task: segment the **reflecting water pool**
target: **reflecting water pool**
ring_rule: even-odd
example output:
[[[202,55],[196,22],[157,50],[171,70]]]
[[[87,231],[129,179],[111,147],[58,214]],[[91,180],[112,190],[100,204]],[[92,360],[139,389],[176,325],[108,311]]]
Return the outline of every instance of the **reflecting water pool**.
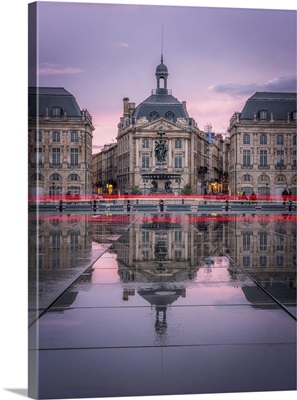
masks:
[[[29,362],[33,369],[38,365],[38,379],[31,372],[31,386],[41,398],[91,397],[238,392],[296,390],[296,220],[293,216],[265,215],[182,215],[178,214],[126,215],[81,215],[59,216],[45,215],[31,222],[30,293]],[[40,263],[37,270],[35,259]]]

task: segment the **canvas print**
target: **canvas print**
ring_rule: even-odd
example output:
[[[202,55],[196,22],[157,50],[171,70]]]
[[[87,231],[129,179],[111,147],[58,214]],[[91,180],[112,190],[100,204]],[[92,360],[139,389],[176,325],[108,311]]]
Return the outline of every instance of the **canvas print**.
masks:
[[[297,197],[296,10],[281,10],[215,7],[55,2],[34,2],[29,4],[28,168],[29,290],[29,398],[51,399],[273,392],[281,392],[281,397],[296,390],[296,218]]]

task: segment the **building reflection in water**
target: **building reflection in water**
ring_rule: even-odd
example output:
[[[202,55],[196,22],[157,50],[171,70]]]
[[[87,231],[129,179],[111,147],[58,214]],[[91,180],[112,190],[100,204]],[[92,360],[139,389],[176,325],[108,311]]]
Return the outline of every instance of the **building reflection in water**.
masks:
[[[296,307],[296,221],[285,221],[281,218],[270,218],[266,216],[257,217],[253,216],[209,216],[205,217],[195,216],[190,217],[190,223],[169,215],[164,219],[154,217],[143,220],[141,224],[135,224],[117,243],[113,250],[117,253],[118,273],[123,284],[123,300],[128,301],[130,296],[135,296],[135,289],[129,283],[137,284],[137,293],[155,308],[155,328],[158,335],[163,335],[167,328],[167,309],[181,297],[186,297],[186,293],[189,282],[197,279],[197,274],[200,268],[211,271],[212,267],[221,263],[227,266],[230,281],[250,281],[250,277],[259,285],[266,289],[268,293],[284,305]],[[247,301],[257,307],[263,307],[263,295],[260,299],[257,285],[243,284],[242,289]]]

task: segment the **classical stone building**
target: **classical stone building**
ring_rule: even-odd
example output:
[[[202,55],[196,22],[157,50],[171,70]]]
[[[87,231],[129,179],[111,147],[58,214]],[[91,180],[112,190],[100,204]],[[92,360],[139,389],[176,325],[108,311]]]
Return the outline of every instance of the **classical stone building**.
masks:
[[[112,143],[110,144],[105,144],[102,150],[98,153],[94,154],[92,164],[93,162],[93,193],[102,194],[117,194],[117,184],[116,180],[118,159],[117,154],[117,143]]]
[[[199,129],[194,119],[189,116],[185,101],[180,102],[177,98],[173,97],[171,90],[167,88],[168,70],[161,56],[161,63],[157,66],[155,75],[157,86],[151,93],[149,97],[137,106],[127,98],[123,98],[123,114],[118,125],[117,146],[117,174],[115,179],[119,193],[130,193],[137,188],[142,193],[180,193],[183,187],[190,185],[192,193],[203,194],[209,191],[209,186],[215,179],[220,180],[222,176],[222,160],[218,155],[216,150],[212,148],[214,140],[208,140],[207,135]],[[214,157],[210,162],[211,152],[214,152]],[[215,148],[220,148],[219,140]]]
[[[91,116],[87,110],[81,110],[74,96],[63,88],[55,87],[29,87],[29,120],[28,124],[29,136],[28,146],[29,168],[28,174],[29,178],[29,195],[64,195],[68,192],[74,194],[87,195],[91,193],[92,173],[92,133],[94,129]]]
[[[229,174],[231,193],[235,195],[245,192],[248,196],[253,190],[257,195],[280,196],[285,188],[292,190],[292,194],[297,195],[297,185],[296,124],[297,120],[296,93],[280,93],[258,92],[248,99],[241,113],[237,112],[232,116],[229,129],[230,137]]]

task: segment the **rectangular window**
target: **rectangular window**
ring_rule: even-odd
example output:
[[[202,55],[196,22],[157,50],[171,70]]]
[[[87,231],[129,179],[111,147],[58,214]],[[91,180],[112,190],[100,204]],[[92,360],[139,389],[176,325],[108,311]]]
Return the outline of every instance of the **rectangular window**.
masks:
[[[34,151],[34,163],[38,165],[42,164],[42,148],[35,148]]]
[[[250,135],[248,134],[244,134],[243,137],[243,144],[250,144]]]
[[[59,249],[61,246],[61,236],[60,232],[53,232],[51,233],[52,243],[52,248],[57,249]]]
[[[72,132],[71,133],[71,142],[73,143],[77,143],[78,141],[78,132],[74,131]]]
[[[295,149],[293,152],[293,158],[292,163],[293,161],[293,166],[297,167],[295,166],[297,166],[297,152]]]
[[[266,251],[267,249],[267,242],[268,236],[266,232],[260,232],[259,236],[260,242],[260,251]]]
[[[52,141],[56,143],[59,143],[60,141],[60,132],[58,131],[54,131],[52,134]]]
[[[142,243],[150,243],[149,231],[142,230],[141,232],[142,236]]]
[[[177,169],[181,169],[182,167],[182,155],[175,155],[174,158],[174,168]]]
[[[250,154],[250,150],[243,150],[243,166],[250,166],[251,159]]]
[[[277,255],[276,260],[276,265],[279,266],[283,266],[284,264],[284,259],[283,255]]]
[[[182,241],[182,231],[180,230],[175,230],[174,233],[174,241],[177,243],[181,243]]]
[[[259,261],[261,267],[265,267],[267,263],[267,257],[265,256],[260,256]]]
[[[265,134],[261,134],[263,135],[260,135],[260,144],[262,145],[266,145],[267,143],[267,136]]]
[[[142,142],[142,148],[147,148],[148,150],[149,146],[149,140],[147,139],[143,139]]]
[[[244,232],[242,237],[243,251],[251,250],[250,249],[251,240],[250,242],[251,233],[249,232]]]
[[[34,142],[42,142],[42,133],[41,131],[38,131],[34,132]]]
[[[74,231],[70,232],[70,249],[73,250],[78,250],[79,246],[79,232],[77,231]]]
[[[276,250],[284,250],[284,236],[282,235],[276,235],[275,238],[275,242]]]
[[[284,165],[284,150],[277,150],[277,165]]]
[[[177,260],[181,260],[182,254],[183,253],[179,250],[177,251],[175,251],[175,259]]]
[[[283,145],[284,143],[284,136],[282,135],[278,135],[277,138],[277,145]]]
[[[243,261],[242,259],[243,266],[247,267],[250,266],[250,256],[243,256]]]
[[[176,139],[178,140],[175,140],[175,148],[177,149],[181,149],[182,147],[182,141],[180,139]]]
[[[55,165],[60,165],[60,148],[53,148],[52,151],[52,164]]]
[[[72,166],[77,166],[78,164],[78,149],[70,149],[70,162]]]
[[[267,166],[267,150],[260,150],[260,166],[263,167]]]
[[[142,155],[142,169],[149,169],[150,165],[150,159],[149,155]]]

